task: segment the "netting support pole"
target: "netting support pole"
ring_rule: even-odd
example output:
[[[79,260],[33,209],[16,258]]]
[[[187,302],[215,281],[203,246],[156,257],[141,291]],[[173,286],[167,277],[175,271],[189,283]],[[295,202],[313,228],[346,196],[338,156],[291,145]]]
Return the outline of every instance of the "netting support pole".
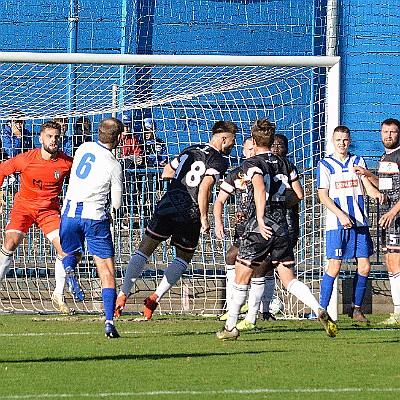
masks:
[[[340,123],[340,63],[338,63],[328,69],[327,80],[327,101],[326,118],[327,124],[326,128],[325,149],[325,154],[328,155],[333,153],[333,146],[332,139],[333,131]],[[328,0],[327,5],[327,35],[326,40],[327,56],[333,57],[336,55],[337,41],[338,6],[337,0]],[[334,320],[338,320],[338,313],[339,291],[338,278],[335,278],[332,294],[328,308],[328,312]],[[328,267],[328,260],[325,258],[325,266]],[[324,221],[326,214],[326,210],[324,213]]]
[[[69,54],[73,53],[77,53],[78,35],[78,23],[79,19],[78,10],[78,0],[70,0],[70,14],[68,20],[68,26],[69,38],[67,51]],[[68,113],[71,114],[71,112],[75,110],[76,106],[76,79],[75,64],[68,64],[67,101]],[[72,131],[68,133],[71,135],[74,133]],[[70,122],[69,127],[73,126]]]
[[[118,99],[118,85],[114,84],[112,86],[112,117],[116,118],[117,117]]]

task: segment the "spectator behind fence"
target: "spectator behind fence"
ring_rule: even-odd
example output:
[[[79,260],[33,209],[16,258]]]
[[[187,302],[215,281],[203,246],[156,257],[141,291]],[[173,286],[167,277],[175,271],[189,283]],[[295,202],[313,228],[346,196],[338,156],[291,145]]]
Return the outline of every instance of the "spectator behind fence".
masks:
[[[142,159],[141,155],[142,149],[139,145],[138,139],[134,134],[132,128],[132,120],[130,116],[125,113],[122,117],[122,121],[124,126],[123,137],[120,145],[119,154],[119,158],[123,158],[125,168],[134,168],[135,165],[142,165]]]
[[[153,118],[148,117],[143,119],[141,133],[137,135],[138,143],[141,153],[140,152],[141,160],[137,158],[136,166],[141,169],[148,168],[157,168],[164,167],[168,161],[166,145],[162,139],[155,136],[156,124]],[[142,215],[145,226],[150,217],[154,208],[156,200],[156,191],[163,191],[163,183],[158,173],[146,170],[146,172],[136,174],[137,186],[138,192],[141,192]]]
[[[22,152],[33,149],[33,137],[31,132],[24,128],[25,124],[25,115],[22,111],[18,110],[13,110],[10,114],[6,124],[2,127],[1,132],[1,141],[3,150],[2,153],[2,160],[13,157]]]
[[[83,143],[92,141],[92,123],[88,117],[79,117],[75,122],[74,128],[74,132],[72,138],[72,156],[78,147]]]
[[[142,135],[139,139],[139,144],[142,150],[143,159],[142,164],[143,166],[152,167],[163,167],[167,164],[168,160],[167,154],[167,150],[166,146],[164,142],[161,138],[155,136],[156,129],[156,124],[153,118],[145,118],[143,121],[143,128]]]
[[[141,183],[143,175],[136,172],[136,167],[141,165],[143,160],[141,154],[142,149],[138,145],[138,138],[133,134],[132,125],[132,118],[126,114],[122,114],[122,120],[124,128],[120,145],[118,149],[118,157],[124,169],[125,183],[125,192],[123,196],[123,209],[124,213],[122,219],[121,227],[128,230],[130,226],[135,229],[139,227],[139,223],[133,220],[133,215],[138,215],[140,211],[139,207],[141,192]]]
[[[71,137],[66,135],[68,128],[69,119],[64,117],[55,117],[54,119],[53,117],[53,122],[57,122],[61,127],[61,138],[60,149],[65,153],[70,156],[72,156],[72,142]]]

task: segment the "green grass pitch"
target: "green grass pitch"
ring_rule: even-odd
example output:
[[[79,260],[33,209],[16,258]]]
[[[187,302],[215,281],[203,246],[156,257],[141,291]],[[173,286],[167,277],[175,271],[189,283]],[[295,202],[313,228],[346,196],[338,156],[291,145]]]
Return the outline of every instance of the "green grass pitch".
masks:
[[[348,317],[341,316],[339,322],[340,332],[336,338],[330,338],[316,321],[295,321],[259,322],[257,331],[242,334],[237,341],[218,341],[214,334],[223,324],[216,319],[199,317],[155,316],[151,322],[134,322],[132,316],[123,316],[116,323],[122,338],[110,340],[104,337],[102,318],[95,316],[78,316],[14,315],[2,314],[0,318],[0,399],[93,399],[97,398],[116,399],[296,399],[400,399],[400,327],[388,328],[377,324],[384,316],[373,315],[371,327],[364,327],[352,322]]]

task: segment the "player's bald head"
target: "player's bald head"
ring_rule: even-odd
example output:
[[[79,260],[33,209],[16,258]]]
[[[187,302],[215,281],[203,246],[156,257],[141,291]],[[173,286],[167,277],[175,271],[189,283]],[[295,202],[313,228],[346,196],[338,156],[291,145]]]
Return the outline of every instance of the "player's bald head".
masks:
[[[99,141],[104,144],[110,144],[114,145],[118,144],[119,139],[119,135],[123,134],[124,129],[124,125],[119,119],[112,117],[104,119],[100,122],[98,128],[99,136]]]

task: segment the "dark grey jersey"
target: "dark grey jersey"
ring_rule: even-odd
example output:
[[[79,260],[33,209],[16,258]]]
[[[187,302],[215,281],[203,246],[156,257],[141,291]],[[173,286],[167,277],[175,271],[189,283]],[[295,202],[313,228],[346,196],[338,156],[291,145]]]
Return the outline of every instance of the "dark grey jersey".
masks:
[[[381,214],[388,212],[400,199],[400,147],[399,147],[389,153],[385,153],[383,154],[379,163],[378,173],[379,175],[379,190],[387,196],[388,202],[380,206]]]
[[[207,143],[206,145],[197,145],[189,147],[182,152],[178,157],[171,162],[171,166],[175,169],[175,173],[166,193],[160,203],[164,203],[167,201],[176,209],[177,213],[186,220],[196,219],[200,218],[200,212],[198,204],[198,199],[199,187],[205,176],[212,176],[217,182],[225,173],[228,166],[227,160],[223,157],[219,151]]]
[[[244,160],[243,165],[243,170],[248,178],[248,209],[247,213],[249,218],[247,232],[258,232],[258,224],[256,218],[256,208],[254,196],[254,189],[250,179],[256,174],[262,175],[266,191],[266,206],[264,212],[264,219],[266,224],[272,228],[276,236],[285,236],[289,234],[286,216],[286,190],[294,180],[294,173],[297,180],[297,174],[290,163],[287,159],[276,156],[270,152],[266,152]]]

